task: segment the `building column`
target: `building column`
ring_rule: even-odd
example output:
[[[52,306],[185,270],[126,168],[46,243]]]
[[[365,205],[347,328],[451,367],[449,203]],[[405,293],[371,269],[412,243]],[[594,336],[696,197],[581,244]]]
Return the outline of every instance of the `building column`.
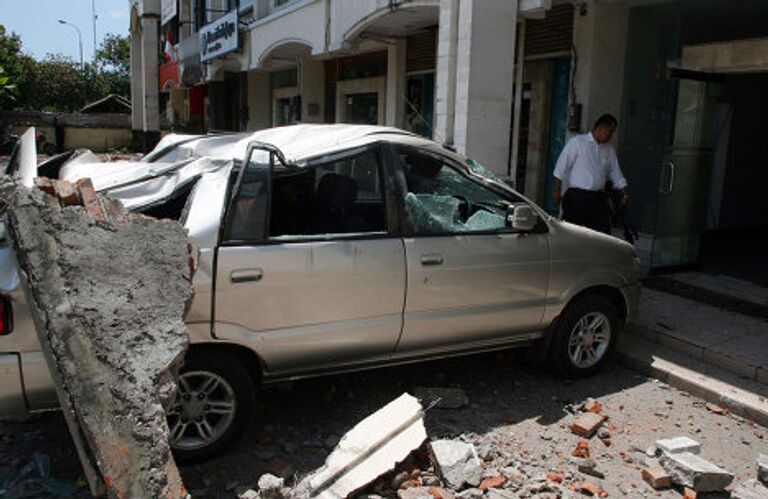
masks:
[[[248,108],[249,114],[248,127],[248,131],[253,131],[268,128],[272,126],[271,112],[271,90],[269,74],[267,71],[252,71],[248,71]]]
[[[136,6],[133,5],[131,14],[130,51],[130,81],[131,85],[132,119],[132,124],[133,142],[136,149],[142,148],[142,134],[144,118],[143,93],[143,88],[142,51],[140,19]]]
[[[387,126],[402,128],[404,127],[405,106],[406,68],[406,42],[402,39],[398,39],[388,46],[387,53],[386,111],[385,112],[385,122]]]
[[[143,108],[142,126],[143,140],[143,148],[145,152],[149,152],[156,145],[160,138],[159,93],[159,76],[158,72],[159,60],[158,52],[159,34],[159,15],[144,13],[140,19],[141,33],[141,61],[143,80],[143,89],[140,104]]]
[[[518,4],[518,0],[462,0],[459,14],[456,68],[456,84],[454,142],[458,151],[470,157],[502,176],[506,176],[509,159],[510,128],[512,113],[512,88]]]
[[[456,54],[458,42],[458,26],[459,0],[441,0],[439,17],[438,40],[435,86],[435,113],[434,140],[452,145],[454,141],[453,130],[454,132],[456,73]]]
[[[325,100],[325,67],[323,61],[305,60],[299,62],[299,91],[301,98],[301,123],[323,123],[325,114],[324,108]]]

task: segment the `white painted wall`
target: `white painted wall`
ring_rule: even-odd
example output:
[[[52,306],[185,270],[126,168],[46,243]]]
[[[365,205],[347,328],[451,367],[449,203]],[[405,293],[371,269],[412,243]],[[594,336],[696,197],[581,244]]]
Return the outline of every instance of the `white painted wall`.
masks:
[[[325,45],[325,25],[326,9],[325,0],[314,0],[302,2],[273,14],[252,24],[249,28],[247,39],[250,49],[250,56],[249,65],[250,69],[259,69],[272,50],[284,44],[295,43],[306,45],[313,54],[323,53]]]
[[[269,73],[265,71],[248,71],[248,90],[247,88],[249,117],[247,131],[258,130],[271,127],[271,109],[270,82]]]

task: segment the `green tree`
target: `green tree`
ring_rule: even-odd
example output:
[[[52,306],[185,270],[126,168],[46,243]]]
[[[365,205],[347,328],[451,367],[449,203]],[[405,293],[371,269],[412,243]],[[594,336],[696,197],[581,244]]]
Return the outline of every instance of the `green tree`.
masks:
[[[74,112],[81,108],[88,103],[103,97],[109,93],[109,83],[93,64],[86,64],[82,69],[72,58],[58,54],[54,55],[50,54],[40,61],[31,61],[26,70],[27,76],[19,90],[21,108],[47,111]]]
[[[102,76],[109,86],[109,93],[118,94],[130,100],[130,40],[128,36],[124,36],[113,34],[108,34],[103,39],[95,55],[95,62]]]
[[[4,81],[0,81],[0,109],[7,109],[14,106],[18,95],[18,86],[23,78],[24,74],[24,67],[27,57],[21,53],[21,41],[19,36],[14,33],[8,34],[4,26],[0,24],[0,77]]]

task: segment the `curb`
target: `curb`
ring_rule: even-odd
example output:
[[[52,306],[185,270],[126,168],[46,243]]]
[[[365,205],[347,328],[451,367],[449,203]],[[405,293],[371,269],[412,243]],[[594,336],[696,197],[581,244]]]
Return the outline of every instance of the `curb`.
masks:
[[[660,331],[651,330],[634,324],[628,324],[625,329],[625,336],[637,337],[642,338],[651,343],[678,351],[704,363],[723,369],[741,377],[756,381],[768,386],[768,371],[764,367],[751,364],[747,361],[721,353],[713,349],[678,338]]]
[[[642,337],[633,334],[629,328],[626,333],[619,337],[616,352],[617,360],[624,365],[665,382],[671,386],[713,403],[726,407],[732,412],[768,428],[768,386],[751,379],[745,379],[727,370],[702,361],[658,343],[653,343]]]

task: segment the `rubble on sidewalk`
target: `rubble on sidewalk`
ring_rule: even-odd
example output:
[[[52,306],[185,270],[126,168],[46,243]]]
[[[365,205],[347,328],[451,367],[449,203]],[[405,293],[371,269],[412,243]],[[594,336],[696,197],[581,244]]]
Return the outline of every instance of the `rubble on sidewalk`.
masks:
[[[37,182],[41,189],[25,187],[6,177],[0,179],[0,191],[7,223],[42,349],[55,382],[59,400],[93,494],[106,493],[112,497],[182,497],[187,496],[168,444],[169,433],[164,408],[173,402],[175,391],[174,377],[189,343],[183,317],[185,307],[192,295],[187,236],[180,224],[127,213],[120,204],[97,196],[87,180],[76,184]]]
[[[682,436],[666,439],[661,439],[656,441],[655,444],[656,448],[665,453],[672,454],[687,452],[699,455],[701,448],[701,444],[698,442],[687,437]]]
[[[730,484],[734,477],[730,472],[690,452],[681,452],[683,453],[669,454],[663,453],[659,459],[660,464],[670,475],[674,483],[691,488],[697,492],[715,492],[720,491]]]
[[[733,490],[731,494],[731,499],[764,499],[768,497],[768,487],[759,481],[754,479],[752,479],[742,484]]]
[[[482,477],[482,464],[475,449],[474,445],[458,441],[446,440],[439,440],[431,443],[431,447],[439,470],[448,485],[456,489],[460,489],[466,484],[476,487],[480,485]]]
[[[294,492],[300,497],[309,496],[325,499],[342,499],[361,489],[395,467],[396,463],[401,462],[427,439],[423,418],[423,408],[417,399],[408,394],[404,394],[363,420],[343,436],[336,448],[327,459],[324,466],[305,477],[297,486]]]
[[[758,479],[762,482],[768,485],[768,455],[764,454],[759,454],[757,459],[757,463]]]
[[[578,415],[574,420],[571,426],[571,431],[577,435],[585,438],[589,438],[594,435],[603,423],[605,419],[605,417],[599,414],[592,412],[585,412],[585,413]]]
[[[671,476],[660,466],[653,466],[647,467],[642,470],[642,477],[650,486],[656,490],[668,489],[672,484]]]

